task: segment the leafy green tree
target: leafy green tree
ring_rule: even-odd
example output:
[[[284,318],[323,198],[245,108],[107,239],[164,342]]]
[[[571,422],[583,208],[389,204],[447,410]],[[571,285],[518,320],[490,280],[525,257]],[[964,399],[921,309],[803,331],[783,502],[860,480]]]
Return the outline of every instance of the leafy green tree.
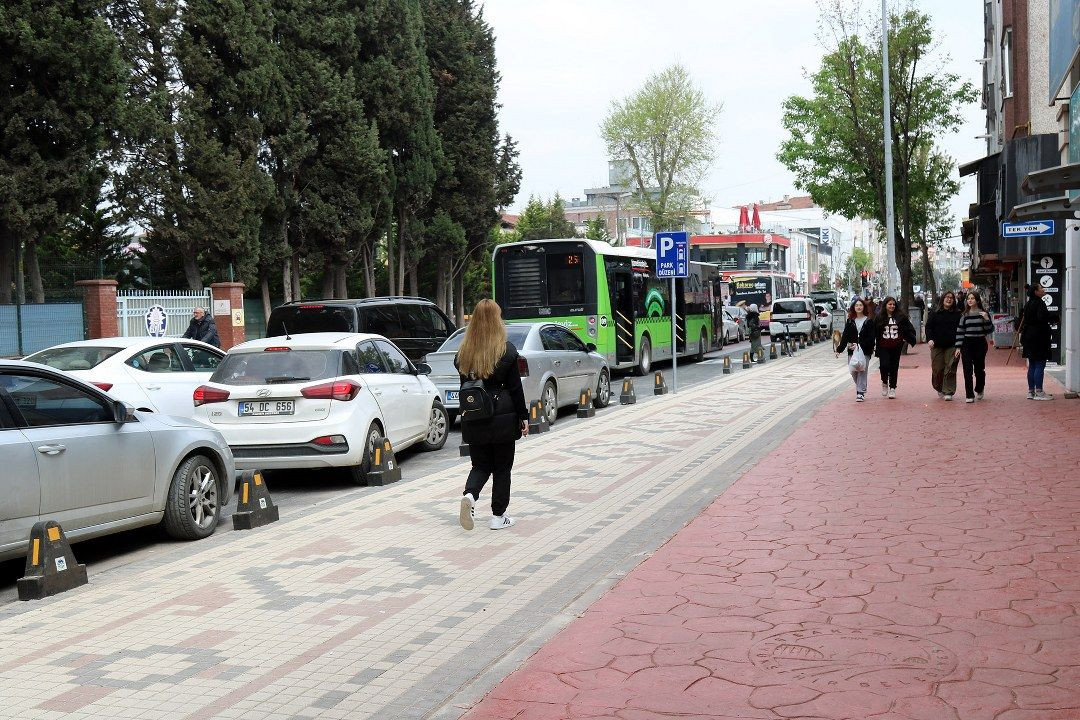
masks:
[[[846,288],[857,289],[861,288],[861,272],[872,270],[873,261],[871,255],[867,250],[858,247],[854,247],[849,257],[845,258],[843,273],[840,278]]]
[[[821,263],[819,267],[818,279],[813,286],[813,290],[832,290],[834,287],[833,279],[831,275],[830,266],[826,263]]]
[[[601,124],[601,135],[611,159],[628,161],[631,170],[632,204],[648,215],[655,231],[671,229],[682,225],[700,196],[699,185],[715,156],[716,124],[722,105],[710,102],[693,81],[688,71],[682,65],[675,65],[651,76],[640,89],[625,99],[613,102],[610,112]]]
[[[600,216],[586,221],[586,225],[585,238],[599,242],[610,243],[613,239],[607,229],[606,217]]]
[[[515,239],[524,241],[575,237],[575,229],[572,223],[566,220],[563,201],[557,193],[548,203],[544,203],[539,197],[531,196],[526,206],[520,215],[515,230]]]
[[[870,217],[885,225],[885,198],[882,84],[882,60],[879,23],[863,23],[838,0],[833,1],[823,16],[830,47],[817,71],[810,76],[813,90],[809,96],[791,96],[784,103],[783,123],[790,135],[782,144],[777,158],[795,174],[797,185],[811,194],[817,204],[829,211],[849,217]],[[896,260],[901,276],[901,295],[906,305],[912,300],[911,256],[913,239],[917,236],[917,209],[942,196],[941,187],[919,163],[919,152],[940,137],[959,129],[963,105],[976,99],[974,87],[945,69],[943,59],[933,60],[937,42],[930,17],[908,5],[890,10],[889,49],[894,188],[896,192]]]
[[[16,279],[17,256],[22,252],[33,302],[44,302],[44,289],[37,257],[37,243],[45,236],[59,232],[70,214],[78,212],[100,188],[105,177],[101,158],[111,141],[122,101],[124,70],[116,39],[102,15],[104,2],[89,0],[78,2],[51,0],[6,0],[0,6],[0,136],[0,304],[11,303],[13,281],[22,286],[21,268]]]

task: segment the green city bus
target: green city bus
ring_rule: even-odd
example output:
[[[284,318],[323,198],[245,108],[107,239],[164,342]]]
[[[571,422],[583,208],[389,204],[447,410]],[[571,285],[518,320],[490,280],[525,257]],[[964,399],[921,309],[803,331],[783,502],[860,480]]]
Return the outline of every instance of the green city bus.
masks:
[[[640,374],[649,374],[654,361],[672,358],[670,280],[655,278],[655,252],[641,248],[618,247],[583,239],[558,239],[504,244],[496,247],[493,254],[493,291],[507,321],[553,322],[564,325],[607,357],[610,368],[633,368]],[[699,359],[722,339],[722,303],[715,291],[720,280],[716,266],[691,261],[689,277],[676,280],[677,347],[679,355]]]

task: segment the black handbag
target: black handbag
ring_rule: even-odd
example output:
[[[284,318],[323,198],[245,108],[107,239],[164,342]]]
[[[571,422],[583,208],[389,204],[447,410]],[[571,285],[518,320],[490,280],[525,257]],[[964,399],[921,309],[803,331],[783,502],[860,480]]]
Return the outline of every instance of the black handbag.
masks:
[[[469,378],[461,384],[459,399],[460,410],[463,421],[471,421],[489,419],[494,415],[494,402],[483,381],[470,374]]]

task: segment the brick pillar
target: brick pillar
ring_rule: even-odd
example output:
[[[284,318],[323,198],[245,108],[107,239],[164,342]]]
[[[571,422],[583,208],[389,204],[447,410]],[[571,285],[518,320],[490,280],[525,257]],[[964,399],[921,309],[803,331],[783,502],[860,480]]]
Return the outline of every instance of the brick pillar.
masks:
[[[211,285],[214,308],[212,312],[221,342],[221,348],[226,351],[233,346],[245,341],[244,312],[243,296],[245,284],[236,282],[219,282]],[[219,305],[223,302],[228,302],[228,310],[222,314],[218,314]]]
[[[119,335],[117,312],[117,281],[110,279],[89,279],[75,282],[83,288],[84,308],[86,320],[86,334],[89,339],[115,337]]]

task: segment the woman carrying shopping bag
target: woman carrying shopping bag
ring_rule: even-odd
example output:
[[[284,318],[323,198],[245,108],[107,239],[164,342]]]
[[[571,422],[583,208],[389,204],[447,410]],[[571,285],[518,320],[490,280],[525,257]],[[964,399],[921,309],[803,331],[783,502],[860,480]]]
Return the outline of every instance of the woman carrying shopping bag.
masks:
[[[472,466],[460,504],[459,519],[463,529],[473,530],[475,505],[489,477],[493,478],[490,528],[494,530],[508,528],[516,521],[505,513],[510,499],[511,473],[514,460],[516,440],[528,434],[528,416],[519,370],[517,349],[508,340],[499,305],[489,298],[476,304],[454,363],[460,374],[461,429],[463,442],[469,445]]]
[[[869,358],[873,355],[875,345],[876,335],[873,323],[868,317],[866,305],[863,299],[856,298],[849,309],[848,318],[835,351],[838,355],[841,349],[847,348],[849,360],[849,369],[856,387],[856,402],[864,402],[867,386]]]

